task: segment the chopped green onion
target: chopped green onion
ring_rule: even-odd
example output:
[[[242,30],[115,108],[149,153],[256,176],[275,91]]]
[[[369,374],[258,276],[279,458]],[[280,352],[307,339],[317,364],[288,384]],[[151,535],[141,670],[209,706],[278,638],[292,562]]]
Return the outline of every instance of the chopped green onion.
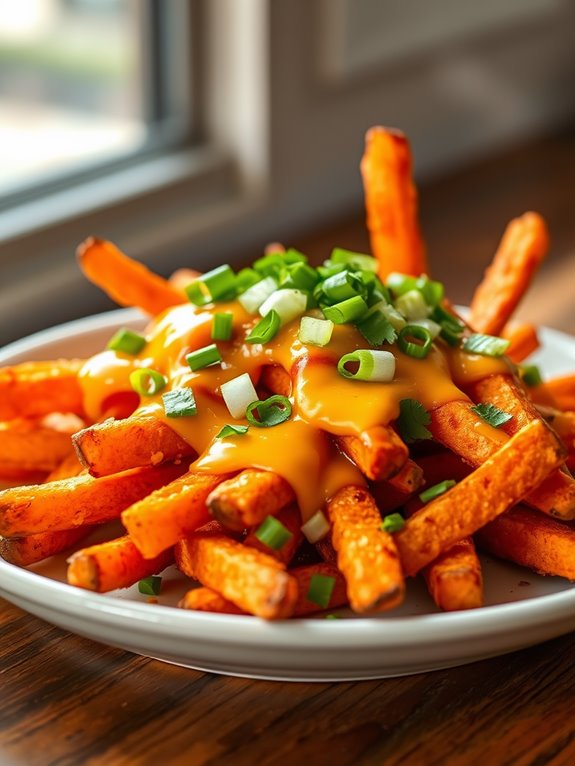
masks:
[[[308,291],[313,291],[320,278],[318,272],[306,263],[299,262],[285,267],[280,276],[279,286],[282,288],[293,288]]]
[[[420,291],[412,290],[400,295],[395,301],[395,307],[408,321],[426,318],[429,314],[430,310]]]
[[[480,403],[471,407],[471,411],[472,411],[492,426],[496,428],[504,424],[513,418],[513,415],[502,410],[490,403]]]
[[[247,312],[255,314],[264,302],[277,288],[277,282],[270,276],[269,276],[252,285],[247,289],[238,297],[238,301]]]
[[[293,533],[284,526],[279,520],[272,516],[267,516],[255,532],[255,537],[262,543],[272,550],[278,551],[293,537]]]
[[[227,312],[225,313],[215,313],[213,316],[211,331],[211,336],[213,340],[225,341],[230,340],[232,335],[233,323],[233,314]]]
[[[438,335],[439,337],[441,330],[441,326],[432,320],[427,318],[416,320],[410,321],[410,325],[424,327],[430,334],[433,341]]]
[[[431,349],[433,342],[430,331],[418,325],[410,324],[404,327],[399,333],[397,342],[401,351],[407,355],[417,359],[422,359],[426,358]],[[420,343],[413,341],[422,341]]]
[[[204,288],[202,280],[196,279],[185,288],[185,292],[190,302],[199,307],[205,306],[211,302],[211,297]]]
[[[464,329],[460,330],[453,328],[455,326],[445,321],[441,323],[440,337],[447,342],[449,346],[455,347],[459,346],[462,340]]]
[[[239,295],[247,290],[247,289],[261,280],[261,275],[257,273],[254,269],[249,268],[245,268],[240,270],[236,276],[236,289]]]
[[[159,595],[161,590],[162,578],[161,576],[149,576],[139,581],[138,586],[138,590],[141,594],[155,596]]]
[[[387,277],[385,281],[386,286],[388,287],[395,296],[399,296],[403,294],[416,289],[417,285],[417,278],[412,276],[395,272],[391,272]]]
[[[321,284],[321,290],[327,301],[332,304],[340,302],[366,292],[361,278],[357,275],[348,271],[342,271],[324,280]]]
[[[278,314],[281,326],[288,323],[305,312],[307,307],[307,294],[299,290],[293,289],[280,289],[272,293],[260,306],[259,311],[260,315],[265,317],[269,312],[274,311]]]
[[[342,272],[347,270],[346,265],[334,263],[329,260],[325,260],[323,265],[318,267],[317,270],[318,273],[322,279],[326,279],[334,274]]]
[[[281,269],[284,265],[284,254],[278,252],[276,253],[269,253],[256,260],[253,264],[253,269],[264,276],[270,276],[277,277]]]
[[[185,359],[192,371],[197,371],[213,364],[220,363],[222,360],[221,356],[216,344],[211,344],[200,349],[194,351],[186,355]]]
[[[420,402],[414,399],[404,399],[400,401],[400,413],[398,421],[398,426],[402,439],[407,443],[412,443],[417,440],[429,439],[433,438],[431,432],[425,427],[431,423],[431,417]]]
[[[283,254],[283,259],[286,264],[303,263],[307,263],[308,259],[307,256],[296,249],[289,247]]]
[[[441,325],[447,324],[451,326],[454,332],[460,334],[464,332],[465,328],[465,324],[441,305],[436,305],[431,315],[431,319]]]
[[[235,273],[228,264],[224,264],[206,273],[204,273],[200,280],[208,291],[213,301],[216,301],[233,291],[235,287]]]
[[[249,423],[258,427],[271,427],[282,423],[289,419],[292,409],[290,401],[287,397],[279,395],[274,395],[263,401],[253,401],[246,409],[245,415]]]
[[[401,530],[405,525],[405,521],[401,514],[397,513],[391,513],[384,518],[380,526],[381,530],[391,534],[395,533]]]
[[[471,335],[463,341],[463,350],[470,353],[474,353],[485,356],[496,357],[502,356],[506,351],[509,346],[510,341],[499,337],[483,334],[476,333]]]
[[[520,374],[521,378],[525,384],[530,387],[538,386],[543,382],[541,374],[539,368],[535,365],[528,365],[520,368]]]
[[[341,616],[337,614],[329,614],[325,615],[324,619],[329,620],[334,620],[341,619]]]
[[[309,542],[313,544],[325,537],[330,532],[330,525],[326,517],[320,509],[304,524],[301,527],[301,531]]]
[[[220,385],[220,391],[226,405],[232,417],[236,419],[243,418],[247,407],[257,399],[257,393],[248,373],[244,373]]]
[[[323,609],[328,607],[336,581],[334,577],[320,574],[313,574],[310,580],[307,595],[307,600]]]
[[[444,286],[441,282],[430,280],[427,276],[423,275],[416,280],[416,287],[421,293],[428,306],[434,307],[440,304],[444,296]]]
[[[357,295],[334,305],[324,307],[323,311],[325,318],[330,320],[336,324],[341,324],[355,321],[360,319],[368,312],[368,306],[361,296]]]
[[[445,480],[427,489],[418,495],[422,503],[427,503],[443,494],[456,485],[456,480]]]
[[[331,340],[334,324],[329,320],[320,319],[312,317],[303,316],[300,321],[300,326],[298,336],[301,343],[322,347],[326,346]]]
[[[352,251],[341,248],[334,248],[329,259],[335,264],[348,264],[358,269],[373,272],[378,272],[378,263],[377,259],[371,256],[354,252]]]
[[[255,325],[245,339],[246,343],[254,343],[265,344],[272,340],[280,329],[280,318],[278,313],[272,309]]]
[[[249,426],[243,425],[238,425],[226,424],[215,437],[219,439],[225,438],[236,435],[244,435],[249,431]]]
[[[187,387],[183,388],[176,388],[166,393],[162,394],[164,409],[166,416],[171,418],[192,416],[196,414],[197,408],[195,398],[191,388]]]
[[[339,374],[348,379],[375,382],[391,382],[395,374],[395,357],[391,352],[382,350],[360,349],[342,356],[339,361],[337,367]],[[357,365],[357,369],[353,372],[346,367],[347,364]]]
[[[394,343],[397,338],[397,332],[380,309],[373,307],[369,312],[356,326],[360,332],[372,346],[381,346],[384,342],[390,344]]]
[[[129,380],[131,386],[136,392],[142,396],[152,396],[158,393],[166,386],[168,381],[166,377],[160,373],[152,369],[146,368],[141,368],[130,373]]]
[[[138,333],[128,328],[120,328],[113,336],[107,344],[108,349],[122,352],[131,355],[136,355],[143,349],[146,344],[146,338]]]
[[[406,326],[406,321],[404,318],[393,306],[382,301],[376,305],[378,309],[390,323],[394,329],[398,332]]]

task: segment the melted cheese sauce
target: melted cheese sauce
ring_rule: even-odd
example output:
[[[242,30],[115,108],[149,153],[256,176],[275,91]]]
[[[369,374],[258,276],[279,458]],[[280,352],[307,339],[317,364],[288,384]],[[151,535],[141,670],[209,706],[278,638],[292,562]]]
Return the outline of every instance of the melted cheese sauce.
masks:
[[[437,341],[426,359],[418,360],[402,354],[396,346],[384,346],[396,357],[396,376],[390,384],[347,380],[337,373],[337,363],[342,355],[369,345],[353,325],[336,325],[329,345],[323,348],[302,345],[298,340],[299,318],[286,325],[268,345],[246,344],[243,338],[260,318],[247,313],[236,301],[200,309],[190,304],[173,307],[154,319],[146,330],[147,344],[140,354],[133,356],[107,350],[87,360],[80,373],[86,412],[96,422],[103,417],[110,397],[131,390],[128,377],[133,370],[144,367],[155,369],[169,378],[168,386],[156,397],[143,397],[137,412],[149,413],[166,422],[192,446],[198,456],[192,469],[212,473],[226,473],[253,467],[275,471],[286,479],[294,489],[305,520],[342,486],[366,483],[357,468],[336,451],[327,434],[357,435],[371,427],[391,422],[399,416],[399,402],[405,398],[418,399],[428,411],[451,400],[468,400],[460,387],[494,373],[510,373],[506,360],[468,354]],[[290,375],[293,412],[290,420],[271,428],[250,427],[248,434],[218,440],[216,436],[226,423],[241,422],[232,419],[218,390],[221,384],[247,372],[256,386],[265,365],[280,365]],[[212,319],[215,312],[230,312],[234,316],[232,341],[217,342],[223,362],[194,372],[190,371],[185,355],[211,343]],[[161,395],[170,388],[192,387],[197,405],[197,414],[190,417],[166,418]]]

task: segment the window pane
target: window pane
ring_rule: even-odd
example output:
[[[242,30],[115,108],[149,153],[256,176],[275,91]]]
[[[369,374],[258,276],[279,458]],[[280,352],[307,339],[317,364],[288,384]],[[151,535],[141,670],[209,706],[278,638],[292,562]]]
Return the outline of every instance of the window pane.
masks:
[[[54,175],[80,169],[95,162],[108,160],[138,148],[146,138],[145,106],[143,98],[141,13],[146,0],[0,0],[0,196],[22,185],[30,185]]]

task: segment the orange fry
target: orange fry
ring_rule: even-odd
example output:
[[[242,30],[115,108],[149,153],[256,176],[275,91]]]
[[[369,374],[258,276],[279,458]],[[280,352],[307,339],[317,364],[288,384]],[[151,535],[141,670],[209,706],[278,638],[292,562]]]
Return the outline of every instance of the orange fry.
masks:
[[[55,360],[42,362],[28,362],[0,369],[0,421],[6,421],[21,417],[37,417],[54,412],[71,412],[82,416],[83,412],[82,392],[76,376],[84,362],[80,360]]]
[[[254,469],[248,469],[231,479],[218,485],[210,494],[207,501],[212,516],[227,528],[238,531],[260,524],[268,515],[273,516],[282,508],[294,500],[294,493],[290,485],[284,478],[273,472]]]
[[[204,586],[200,586],[187,591],[183,598],[179,601],[179,606],[184,609],[222,614],[231,614],[242,615],[247,613],[213,589]]]
[[[570,375],[560,376],[547,381],[540,386],[534,388],[539,389],[543,388],[558,409],[571,411],[575,411],[575,375]],[[539,400],[534,395],[534,400],[545,404],[546,402]]]
[[[564,451],[554,434],[540,421],[533,421],[516,434],[494,455],[467,477],[446,493],[431,502],[408,519],[403,529],[394,535],[405,574],[413,575],[437,558],[440,554],[465,537],[469,536],[523,498],[543,481],[546,476],[564,460]]]
[[[473,541],[469,536],[453,545],[440,555],[425,568],[423,572],[429,592],[438,607],[445,611],[453,611],[473,608],[477,608],[483,605],[483,584],[481,564],[477,555]]]
[[[72,442],[69,434],[44,427],[37,422],[30,420],[19,419],[0,423],[0,474],[5,475],[12,469],[33,473],[40,472],[49,472],[53,470],[66,458],[73,454]]]
[[[0,538],[0,557],[13,564],[23,567],[42,561],[49,557],[62,552],[72,547],[94,530],[94,526],[83,526],[72,529],[49,532],[45,532],[14,539]]]
[[[168,308],[185,302],[181,292],[164,279],[150,271],[142,264],[131,259],[123,253],[111,242],[90,237],[77,248],[77,259],[82,270],[88,279],[107,293],[112,300],[121,305],[138,307],[148,314],[156,315]]]
[[[541,574],[562,576],[570,580],[575,580],[575,529],[523,506],[518,505],[497,518],[476,533],[476,539],[482,548],[499,557],[530,568]]]
[[[71,556],[68,562],[67,579],[69,584],[85,589],[102,593],[121,588],[129,587],[144,578],[159,573],[173,562],[173,553],[171,549],[165,551],[153,559],[144,559],[128,535],[126,536],[79,550]]]
[[[199,532],[178,542],[174,550],[177,565],[181,571],[199,581],[204,585],[217,591],[244,611],[266,619],[281,619],[292,615],[298,598],[298,590],[296,581],[275,558],[221,535]]]
[[[392,428],[385,426],[378,426],[365,431],[359,437],[353,436],[336,436],[336,441],[342,451],[355,463],[365,476],[375,481],[391,479],[403,469],[408,459],[408,449],[401,439]]]
[[[575,454],[575,412],[571,411],[563,412],[554,408],[544,407],[538,407],[539,412],[550,425],[557,434],[571,455]]]
[[[337,565],[347,581],[349,601],[353,610],[359,612],[374,610],[380,611],[392,608],[402,601],[404,593],[404,582],[397,550],[392,536],[381,529],[381,518],[374,500],[367,490],[361,487],[348,486],[340,490],[326,504],[332,527],[332,542],[337,554]]]
[[[472,300],[469,324],[477,332],[498,336],[507,323],[522,298],[538,268],[548,252],[549,244],[549,237],[546,224],[541,216],[533,212],[528,212],[519,218],[512,220],[508,225],[492,262],[486,271],[483,280],[477,288]]]
[[[103,476],[136,467],[148,465],[156,465],[164,461],[177,461],[194,454],[190,445],[165,423],[151,415],[137,415],[121,420],[108,420],[84,429],[75,434],[72,439],[82,465],[86,467],[93,476]]]
[[[122,513],[122,521],[136,547],[145,558],[154,558],[181,539],[210,521],[206,500],[211,491],[221,482],[229,478],[229,474],[220,475],[194,474],[187,473],[137,502]]]
[[[65,530],[89,524],[98,524],[118,517],[121,511],[159,487],[175,479],[183,470],[179,467],[168,464],[156,467],[137,469],[97,479],[86,474],[45,484],[11,488],[0,492],[0,535],[6,537],[24,537],[42,532]]]
[[[367,225],[370,235],[372,253],[379,261],[379,275],[384,280],[390,272],[395,271],[418,276],[427,270],[424,248],[417,221],[417,193],[412,180],[412,164],[410,148],[407,139],[400,131],[375,126],[367,132],[365,150],[361,163],[361,172],[363,180],[367,218]]]
[[[513,362],[517,363],[521,362],[538,349],[540,345],[536,329],[533,325],[526,323],[511,323],[504,327],[500,336],[510,341],[510,345],[507,351],[507,355]]]

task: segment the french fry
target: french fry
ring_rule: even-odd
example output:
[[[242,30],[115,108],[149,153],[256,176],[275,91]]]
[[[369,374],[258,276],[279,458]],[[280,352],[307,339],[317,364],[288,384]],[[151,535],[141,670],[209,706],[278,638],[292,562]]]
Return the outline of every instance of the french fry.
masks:
[[[135,545],[144,558],[154,558],[183,538],[210,521],[210,517],[206,504],[206,500],[211,491],[221,482],[230,478],[229,473],[220,476],[205,474],[193,474],[187,473],[134,504],[122,513],[122,521]]]
[[[287,540],[281,548],[275,550],[264,544],[256,535],[257,529],[253,529],[247,536],[244,541],[244,545],[257,549],[272,556],[286,565],[290,562],[302,542],[303,536],[301,529],[302,520],[298,506],[294,502],[282,508],[279,512],[275,514],[275,518],[291,533],[291,537]]]
[[[237,531],[260,524],[267,516],[276,514],[285,506],[294,500],[293,490],[287,481],[274,472],[249,469],[215,487],[207,499],[207,504],[213,517],[225,527]]]
[[[543,392],[546,394],[551,404],[562,410],[572,411],[575,410],[575,375],[564,375],[548,380],[544,384],[537,386],[530,390],[533,394],[534,401],[544,404],[549,402],[544,401]],[[537,396],[538,391],[541,395]]]
[[[398,553],[392,536],[381,529],[381,518],[374,500],[367,490],[361,487],[348,486],[338,491],[326,504],[332,527],[332,542],[337,554],[337,564],[347,583],[349,601],[353,610],[361,613],[372,610],[379,611],[393,608],[402,601],[404,593],[404,582]]]
[[[332,543],[331,536],[330,534],[316,543],[314,547],[322,559],[326,563],[337,563],[337,554]]]
[[[156,465],[164,461],[175,461],[193,457],[194,453],[190,445],[166,424],[151,415],[138,415],[122,420],[108,420],[81,430],[71,438],[81,463],[94,476],[104,476],[137,467],[149,465]]]
[[[217,591],[244,611],[266,619],[281,619],[292,615],[298,598],[298,588],[295,580],[276,559],[252,548],[248,548],[226,536],[199,532],[179,541],[174,549],[177,566],[184,573],[198,580],[204,585]]]
[[[128,535],[82,549],[73,554],[68,561],[67,578],[68,583],[74,586],[101,593],[131,586],[142,579],[159,573],[173,562],[173,552],[170,548],[152,559],[144,559]]]
[[[51,472],[66,458],[73,454],[73,448],[70,435],[42,426],[37,422],[24,419],[17,419],[7,422],[0,423],[0,475],[6,475],[12,470],[33,473]]]
[[[41,485],[11,488],[0,492],[0,535],[6,537],[24,537],[42,532],[66,530],[85,525],[102,523],[118,517],[123,510],[159,487],[173,480],[181,474],[182,468],[167,464],[161,466],[136,469],[106,477],[96,479],[86,474]]]
[[[490,521],[521,500],[540,484],[546,476],[564,460],[564,449],[555,436],[544,424],[537,420],[530,423],[515,435],[494,455],[467,477],[450,490],[428,504],[408,520],[403,528],[393,536],[400,554],[405,575],[415,574],[460,540],[472,534]]]
[[[481,564],[477,555],[473,541],[470,537],[466,537],[453,545],[442,553],[423,570],[426,583],[431,596],[438,607],[445,611],[455,611],[465,609],[477,608],[483,605],[483,582]]]
[[[361,163],[361,172],[363,180],[368,227],[372,252],[379,262],[379,275],[383,279],[392,271],[415,275],[419,275],[427,270],[424,248],[417,221],[417,192],[412,180],[412,162],[408,141],[400,131],[375,126],[367,132],[365,150]]]
[[[83,526],[72,529],[49,532],[45,532],[14,539],[0,538],[0,557],[12,564],[23,567],[42,561],[52,556],[67,550],[75,545],[93,531],[94,526]]]
[[[408,459],[409,454],[406,446],[392,428],[385,426],[378,426],[362,432],[361,436],[339,436],[335,437],[336,442],[340,448],[359,468],[368,478],[375,481],[391,479],[403,469]]]
[[[83,360],[60,360],[40,362],[27,362],[0,369],[0,421],[7,421],[22,417],[35,418],[54,412],[70,412],[83,415],[82,393],[77,377],[79,371],[83,364]]]
[[[541,216],[533,212],[528,212],[519,218],[512,220],[508,225],[492,262],[486,271],[483,280],[477,288],[472,299],[469,323],[476,332],[494,335],[499,335],[519,303],[549,249],[549,237],[546,224]]]
[[[422,468],[414,461],[409,458],[397,474],[389,479],[389,483],[397,490],[405,495],[409,495],[415,492],[423,486],[424,482],[424,474]]]
[[[174,287],[166,280],[150,271],[142,264],[126,256],[112,242],[90,237],[77,248],[77,256],[78,262],[86,277],[105,292],[117,303],[123,306],[137,307],[154,316],[171,307],[186,302],[179,290]]]
[[[570,580],[575,580],[575,528],[545,516],[522,505],[517,505],[476,532],[476,538],[480,547],[499,557],[530,568],[541,574],[562,576]]]
[[[533,325],[526,323],[511,323],[502,329],[501,337],[510,341],[506,354],[513,362],[517,363],[521,362],[538,349],[540,345],[536,329]]]
[[[179,607],[190,610],[213,613],[243,615],[247,613],[246,612],[214,590],[205,586],[201,586],[187,591],[183,598],[179,601]]]
[[[575,453],[575,412],[571,411],[563,412],[554,408],[544,407],[537,407],[540,414],[550,425],[557,434],[567,449],[570,455]]]
[[[475,467],[480,466],[502,446],[509,439],[506,434],[488,425],[472,412],[469,404],[462,402],[450,402],[432,411],[430,429],[435,439],[456,453],[469,464]],[[568,520],[575,517],[575,486],[572,477],[560,471],[554,471],[525,498],[526,502],[544,513]]]
[[[46,478],[46,482],[57,481],[57,480],[66,479],[76,476],[83,472],[83,466],[81,465],[75,452],[73,452],[63,459]]]

